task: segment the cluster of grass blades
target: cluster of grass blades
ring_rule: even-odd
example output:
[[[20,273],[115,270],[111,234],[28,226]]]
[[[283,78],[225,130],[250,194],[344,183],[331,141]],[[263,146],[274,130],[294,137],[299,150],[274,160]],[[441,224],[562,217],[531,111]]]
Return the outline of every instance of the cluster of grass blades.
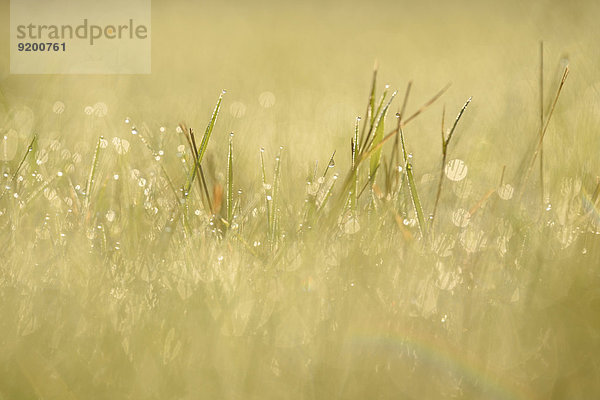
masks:
[[[499,182],[481,184],[477,193],[458,202],[459,184],[445,181],[444,175],[471,98],[465,102],[448,130],[442,117],[440,179],[426,188],[411,152],[411,123],[439,101],[448,85],[410,113],[411,82],[402,97],[387,87],[378,95],[375,69],[364,116],[357,117],[350,135],[350,152],[335,149],[323,165],[317,162],[296,186],[282,161],[287,152],[257,149],[257,182],[246,183],[233,134],[220,136],[219,119],[224,96],[219,97],[201,139],[193,128],[180,124],[164,142],[155,139],[149,127],[132,128],[132,148],[139,150],[133,159],[124,138],[96,137],[87,157],[56,144],[40,148],[38,136],[28,141],[17,159],[4,163],[0,200],[0,238],[6,244],[0,270],[0,330],[0,398],[86,398],[97,392],[99,398],[232,398],[450,398],[531,399],[579,393],[568,381],[584,382],[592,394],[600,391],[593,377],[600,370],[591,356],[598,351],[598,277],[595,267],[600,248],[600,181],[570,176],[561,177],[554,210],[535,213],[526,201],[537,197],[528,182],[566,78],[565,73],[531,150],[524,154],[518,171],[524,183],[517,188],[505,187],[505,165]],[[216,154],[214,141],[227,141],[224,154]],[[348,157],[349,170],[339,170],[339,157]],[[222,174],[210,161],[213,156],[222,160]],[[439,172],[437,163],[427,171]]]

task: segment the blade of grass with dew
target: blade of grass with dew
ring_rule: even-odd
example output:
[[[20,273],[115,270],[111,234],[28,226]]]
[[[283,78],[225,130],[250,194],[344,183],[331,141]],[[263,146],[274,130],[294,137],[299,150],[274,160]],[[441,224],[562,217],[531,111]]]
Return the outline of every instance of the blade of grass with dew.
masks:
[[[103,136],[100,136],[97,143],[94,153],[90,170],[87,181],[85,194],[84,201],[84,209],[88,210],[90,202],[90,193],[92,189],[95,178],[97,168],[98,164],[98,159],[102,144],[104,140]]]
[[[375,146],[379,144],[383,139],[384,133],[384,124],[387,113],[392,101],[395,97],[397,92],[394,92],[390,99],[381,112],[378,117],[376,124],[375,132],[371,146]],[[381,148],[376,150],[371,157],[370,164],[370,175],[374,177],[379,166],[381,157]]]
[[[365,113],[365,120],[364,120],[360,136],[361,142],[364,137],[366,133],[366,128],[371,126],[371,121],[374,117],[373,115],[374,111],[375,101],[375,96],[377,76],[378,68],[377,61],[374,66],[373,74],[371,84],[371,88],[369,96]],[[360,148],[360,141],[359,146]]]
[[[353,171],[357,168],[357,157],[359,142],[359,129],[360,117],[357,117],[356,119],[354,136],[351,143],[351,167]],[[357,194],[358,188],[358,174],[355,174],[354,184],[350,194],[350,207],[353,212],[357,212],[358,200]]]
[[[400,138],[401,149],[403,154],[410,195],[419,225],[419,229],[422,237],[425,237],[427,232],[427,227],[425,223],[424,215],[413,174],[412,167],[406,148],[405,141],[400,119],[398,117],[398,130]]]
[[[260,148],[260,153],[261,168],[262,176],[262,181],[264,194],[265,198],[265,202],[267,218],[267,233],[271,233],[271,213],[270,209],[271,203],[271,197],[268,192],[269,188],[266,178],[266,172],[264,158],[264,148]]]
[[[207,148],[208,144],[210,138],[217,120],[218,114],[219,113],[223,97],[226,91],[224,89],[219,97],[213,112],[202,139],[201,143],[200,148],[196,150],[197,154],[195,156],[195,164],[199,166],[201,163]],[[196,168],[192,168],[185,187],[184,193],[188,193],[194,180]]]
[[[569,69],[567,65],[564,71],[558,88],[555,97],[553,101],[545,123],[534,151],[532,156],[528,167],[523,178],[523,182],[521,185],[521,192],[518,199],[521,199],[529,177],[535,163],[537,157],[543,144],[543,140],[552,117],[557,103],[569,73]]]
[[[191,144],[194,156],[195,163],[195,167],[194,171],[200,176],[200,180],[197,180],[199,189],[204,202],[206,201],[205,207],[207,207],[211,214],[215,213],[206,182],[206,180],[202,166],[200,162],[198,162],[199,154],[193,130],[190,127],[189,132],[189,140]]]
[[[37,140],[37,135],[34,135],[23,156],[11,178],[11,185],[13,185],[16,180],[19,173],[27,158],[30,153],[33,153],[34,145],[36,144]],[[0,195],[0,200],[4,196],[7,190],[6,186]]]
[[[233,219],[233,179],[234,175],[233,166],[233,132],[230,135],[228,150],[228,157],[227,180],[227,221],[230,226]]]
[[[271,229],[271,241],[274,246],[277,236],[278,238],[277,225],[277,206],[280,187],[281,159],[281,150],[275,160],[275,165],[274,170],[272,190],[271,213],[271,223],[270,221]]]
[[[442,187],[444,174],[444,170],[446,163],[448,152],[448,147],[453,136],[457,126],[465,111],[472,99],[471,96],[465,103],[458,114],[451,129],[446,138],[444,130],[445,107],[442,116],[442,129],[441,133],[442,145],[442,161],[440,174],[435,200],[431,221],[431,226],[434,223],[438,205],[441,194]]]
[[[373,139],[374,132],[380,120],[381,115],[381,111],[388,93],[389,87],[387,84],[379,100],[378,105],[376,111],[374,108],[374,103],[373,106],[373,112],[372,110],[373,115],[370,121],[369,128],[366,135],[363,139],[361,147],[362,150],[368,148],[369,144]]]

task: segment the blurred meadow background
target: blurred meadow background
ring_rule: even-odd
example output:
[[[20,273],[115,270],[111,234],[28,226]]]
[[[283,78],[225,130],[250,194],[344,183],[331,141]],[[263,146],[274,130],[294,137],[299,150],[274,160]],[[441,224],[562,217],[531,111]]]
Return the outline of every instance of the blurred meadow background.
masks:
[[[10,75],[9,70],[9,2],[0,2],[0,361],[0,399],[567,399],[600,397],[600,180],[600,4],[593,1],[273,1],[154,1],[152,5],[152,75]],[[540,175],[539,131],[547,124],[543,142],[543,186]],[[543,39],[543,94],[540,99],[540,43]],[[378,65],[374,99],[369,102],[374,65]],[[403,125],[404,155],[397,125],[416,113],[416,117]],[[451,133],[444,164],[441,137]],[[553,107],[566,66],[570,72]],[[457,114],[473,97],[453,130]]]

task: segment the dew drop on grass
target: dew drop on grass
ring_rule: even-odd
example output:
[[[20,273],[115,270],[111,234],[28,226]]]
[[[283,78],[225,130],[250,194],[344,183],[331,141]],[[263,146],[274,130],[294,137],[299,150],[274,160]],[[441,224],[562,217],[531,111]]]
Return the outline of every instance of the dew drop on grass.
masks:
[[[114,174],[113,177],[114,180],[119,180],[119,175],[118,174]]]
[[[166,129],[164,126],[161,126],[159,129],[160,132],[163,133],[167,130]]]
[[[109,210],[108,212],[107,210],[106,217],[107,221],[112,222],[115,220],[116,214],[114,210]]]
[[[126,117],[124,122],[126,123],[124,124],[129,124],[130,122],[130,118],[128,117]]]
[[[545,210],[547,211],[551,211],[552,207],[551,203],[547,203]]]
[[[48,160],[48,153],[45,149],[41,149],[41,150],[37,152],[36,157],[36,163],[37,165],[41,165],[47,162]]]
[[[450,180],[455,181],[459,181],[463,180],[466,176],[468,171],[467,165],[461,159],[455,159],[448,162],[444,170],[446,175]]]
[[[136,135],[138,134],[138,130],[134,127],[131,131],[132,135]]]

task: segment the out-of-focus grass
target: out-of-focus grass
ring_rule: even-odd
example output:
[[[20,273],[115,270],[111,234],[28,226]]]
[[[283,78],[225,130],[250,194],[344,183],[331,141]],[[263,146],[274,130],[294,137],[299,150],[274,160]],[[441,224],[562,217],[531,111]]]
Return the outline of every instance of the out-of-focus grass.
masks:
[[[90,77],[90,95],[76,90],[84,77],[2,77],[0,156],[0,347],[0,398],[190,398],[449,398],[532,399],[593,398],[599,395],[600,217],[598,210],[598,95],[593,20],[598,6],[583,3],[570,7],[547,1],[513,8],[488,4],[439,8],[381,3],[382,7],[327,5],[214,6],[154,5],[154,59],[153,77]],[[396,126],[397,98],[386,116],[376,94],[355,131],[355,117],[364,112],[367,68],[376,56],[382,63],[377,94],[387,80],[402,91],[409,77],[414,83],[403,118],[408,117],[452,79],[453,88],[402,129],[405,141],[395,150],[395,137],[376,147]],[[546,106],[550,105],[562,72],[561,50],[569,53],[571,72],[544,139],[546,194],[542,204],[536,169],[520,187],[539,138],[538,36],[546,37]],[[440,117],[445,103],[448,123],[470,95],[474,99],[459,122],[441,166]],[[228,88],[217,120],[209,123],[216,98],[223,85]],[[189,127],[208,139],[188,142]],[[192,44],[202,50],[183,61]],[[444,167],[442,190],[438,196],[438,176]],[[200,158],[205,184],[194,166]],[[439,197],[434,225],[429,218]]]

